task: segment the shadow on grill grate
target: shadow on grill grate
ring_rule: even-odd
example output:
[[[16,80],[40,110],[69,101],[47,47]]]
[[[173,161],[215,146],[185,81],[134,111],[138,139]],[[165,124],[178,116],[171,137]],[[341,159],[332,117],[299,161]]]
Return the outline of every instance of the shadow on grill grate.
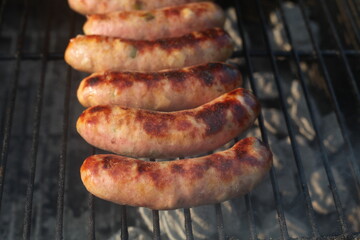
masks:
[[[66,1],[50,1],[38,0],[10,1],[2,0],[0,8],[0,70],[2,87],[0,91],[1,156],[0,169],[0,239],[7,239],[136,239],[262,239],[317,238],[332,239],[343,238],[354,239],[360,237],[360,231],[359,112],[360,40],[360,4],[354,0],[327,1],[323,0],[311,1],[228,1],[222,4],[228,16],[226,27],[235,41],[238,49],[230,60],[238,65],[244,75],[246,88],[252,89],[262,103],[262,113],[254,127],[249,130],[245,135],[262,137],[263,141],[269,144],[274,153],[274,165],[268,177],[251,193],[242,198],[215,205],[172,211],[152,211],[147,209],[120,206],[100,200],[87,193],[80,180],[79,169],[83,160],[97,150],[86,144],[76,132],[75,121],[83,109],[76,99],[76,90],[80,81],[86,75],[73,70],[63,62],[63,53],[70,38],[80,33],[84,18],[69,9]]]

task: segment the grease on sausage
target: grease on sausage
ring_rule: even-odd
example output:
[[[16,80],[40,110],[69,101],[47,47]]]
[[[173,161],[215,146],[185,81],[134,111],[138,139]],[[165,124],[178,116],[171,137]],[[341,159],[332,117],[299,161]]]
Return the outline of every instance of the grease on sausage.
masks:
[[[148,162],[115,155],[96,155],[88,157],[84,162],[81,168],[81,178],[87,190],[100,198],[119,204],[144,207],[159,210],[164,210],[180,208],[187,208],[201,205],[217,203],[244,195],[253,189],[264,177],[272,165],[272,152],[259,140],[252,137],[241,140],[228,150],[203,157],[163,162]]]
[[[96,73],[84,79],[79,86],[77,93],[78,98],[81,104],[86,107],[98,105],[120,105],[124,107],[129,107],[165,111],[174,111],[193,108],[208,102],[221,95],[242,85],[242,80],[240,72],[234,67],[224,63],[214,62],[185,68],[178,70],[170,70],[146,73],[142,72],[114,72]]]
[[[186,3],[204,1],[202,0],[67,0],[71,8],[79,13],[86,15],[87,14],[100,14],[107,13],[115,11],[123,11],[150,10],[158,8],[161,8],[169,6],[185,4]]]
[[[191,3],[179,6],[173,6],[165,8],[148,11],[113,12],[101,15],[89,15],[83,28],[85,35],[100,35],[123,38],[141,40],[152,40],[171,37],[178,37],[193,32],[215,27],[223,27],[225,16],[223,10],[218,6],[211,2],[202,2],[198,3]]]
[[[166,38],[152,41],[140,40],[132,40],[94,35],[84,36],[79,35],[71,40],[65,52],[65,61],[74,68],[81,71],[88,72],[113,71],[157,71],[165,69],[176,69],[192,65],[203,64],[207,62],[218,61],[224,61],[232,54],[233,48],[233,43],[229,35],[222,28],[213,28],[202,31],[194,32],[180,37],[170,38]]]
[[[147,110],[106,105],[101,105],[89,108],[82,113],[77,122],[77,129],[80,135],[90,144],[105,150],[123,155],[135,157],[146,157],[163,158],[188,156],[205,153],[215,149],[223,145],[238,135],[252,125],[259,113],[260,109],[260,104],[254,95],[249,91],[245,89],[239,88],[223,95],[206,104],[194,109],[174,112],[158,112]]]

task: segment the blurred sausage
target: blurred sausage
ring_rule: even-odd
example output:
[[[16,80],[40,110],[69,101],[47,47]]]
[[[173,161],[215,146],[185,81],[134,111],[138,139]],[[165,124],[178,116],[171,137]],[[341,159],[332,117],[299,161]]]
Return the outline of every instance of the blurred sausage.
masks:
[[[88,191],[98,197],[118,204],[145,207],[158,210],[164,210],[180,208],[187,208],[201,205],[217,203],[241,196],[252,190],[264,177],[272,165],[272,152],[259,140],[252,137],[241,140],[230,149],[210,155],[198,158],[159,162],[148,162],[115,155],[96,155],[88,157],[84,162],[81,168],[81,178]]]
[[[241,86],[242,82],[241,73],[234,67],[224,63],[215,62],[189,67],[178,70],[168,70],[157,72],[142,73],[138,72],[115,72],[95,73],[84,79],[79,86],[77,93],[78,98],[81,104],[86,107],[101,105],[120,105],[124,107],[142,108],[144,109],[166,111],[174,111],[188,109],[200,106],[229,91]]]
[[[100,35],[130,39],[143,40],[152,40],[173,37],[178,37],[195,31],[199,31],[215,27],[222,27],[225,20],[224,11],[218,6],[211,2],[202,2],[198,3],[191,3],[179,6],[175,6],[149,11],[112,12],[107,14],[99,15],[89,15],[83,29],[85,34],[90,35]]]
[[[233,44],[231,38],[223,29],[217,28],[212,28],[203,31],[190,33],[181,37],[160,39],[152,41],[140,40],[128,40],[124,39],[93,35],[85,36],[78,36],[70,41],[65,53],[65,59],[67,63],[77,70],[88,72],[113,71],[157,71],[165,69],[175,69],[215,61],[224,61],[232,54],[233,48]]]
[[[100,14],[107,13],[115,11],[124,11],[149,10],[166,7],[168,6],[179,5],[192,2],[199,2],[204,0],[68,0],[70,7],[75,11],[81,14],[87,15],[88,14]]]
[[[215,149],[223,145],[231,140],[252,125],[259,113],[260,109],[260,104],[253,94],[248,90],[239,88],[223,95],[206,104],[194,109],[166,113],[140,109],[126,108],[118,106],[102,105],[89,108],[82,113],[77,122],[77,129],[80,135],[90,144],[101,149],[127,156],[136,157],[143,157],[164,158],[188,156],[205,153]]]

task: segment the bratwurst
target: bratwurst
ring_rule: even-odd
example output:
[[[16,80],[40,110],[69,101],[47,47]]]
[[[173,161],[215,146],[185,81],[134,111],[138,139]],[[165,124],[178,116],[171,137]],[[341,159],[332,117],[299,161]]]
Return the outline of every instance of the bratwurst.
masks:
[[[174,112],[159,112],[147,110],[131,108],[125,108],[120,106],[100,105],[86,109],[80,116],[77,122],[77,130],[82,137],[90,144],[101,149],[127,156],[136,157],[170,158],[188,156],[205,153],[220,147],[234,138],[249,127],[250,127],[258,115],[260,110],[260,105],[255,96],[245,89],[238,88],[217,98],[210,102],[194,109]]]
[[[68,0],[70,7],[75,11],[79,13],[84,15],[91,14],[100,14],[107,13],[115,11],[124,11],[149,10],[166,7],[168,6],[179,5],[192,2],[199,2],[204,0]]]
[[[225,16],[223,10],[218,6],[211,2],[202,2],[198,3],[191,3],[179,6],[175,6],[149,11],[145,11],[113,12],[106,14],[89,15],[83,28],[85,35],[100,35],[123,38],[141,40],[152,40],[171,37],[178,37],[195,31],[199,31],[215,27],[222,27],[225,20]]]
[[[152,41],[140,40],[133,40],[93,35],[85,36],[81,36],[71,39],[65,53],[65,61],[74,68],[81,71],[88,72],[113,71],[157,71],[165,69],[175,69],[215,61],[225,61],[233,53],[233,43],[229,35],[222,28],[213,28],[202,31],[191,33],[180,37],[172,38],[166,38]]]
[[[77,92],[78,99],[83,106],[87,107],[99,105],[120,105],[124,107],[129,107],[163,111],[175,111],[194,108],[206,103],[223,94],[241,86],[242,82],[241,73],[234,67],[224,63],[214,62],[201,65],[183,68],[179,70],[167,70],[156,72],[142,73],[144,72],[113,72],[95,73],[82,80]]]
[[[145,207],[157,210],[166,210],[180,208],[186,208],[217,203],[241,196],[249,192],[261,181],[272,166],[272,152],[260,140],[252,137],[241,140],[228,150],[197,158],[159,162],[150,162],[109,154],[91,156],[86,159],[81,167],[81,178],[88,191],[98,197],[118,204]]]

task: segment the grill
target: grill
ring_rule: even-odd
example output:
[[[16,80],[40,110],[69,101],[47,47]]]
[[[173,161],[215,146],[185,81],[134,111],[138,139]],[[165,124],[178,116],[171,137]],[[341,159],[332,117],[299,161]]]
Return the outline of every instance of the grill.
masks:
[[[128,239],[134,234],[130,228],[142,229],[152,239],[168,238],[167,232],[181,224],[178,238],[195,239],[201,235],[205,239],[265,239],[270,238],[291,239],[353,239],[360,238],[360,204],[359,137],[359,106],[360,94],[358,85],[360,69],[358,64],[360,57],[360,4],[357,0],[311,1],[247,1],[221,2],[225,10],[231,7],[234,11],[229,11],[229,23],[240,36],[241,41],[231,60],[237,61],[245,79],[245,87],[252,89],[261,101],[264,109],[249,134],[260,136],[273,149],[275,156],[286,148],[278,149],[286,143],[287,155],[279,155],[269,175],[259,187],[243,198],[231,201],[230,209],[237,217],[229,221],[227,217],[227,205],[219,204],[206,208],[211,214],[210,218],[201,220],[215,223],[216,228],[205,230],[198,236],[198,216],[193,208],[176,211],[147,211],[149,218],[144,221],[137,208],[112,204],[95,198],[84,189],[79,176],[80,165],[86,157],[99,151],[86,144],[76,132],[75,122],[82,109],[76,98],[76,90],[80,79],[87,76],[68,67],[63,60],[63,53],[70,38],[81,32],[83,18],[69,9],[65,1],[24,0],[14,1],[1,0],[0,23],[1,110],[0,215],[0,239],[101,239],[105,238]],[[304,36],[309,47],[299,46],[298,35],[288,10],[289,5],[296,6],[298,17],[295,22],[301,22]],[[310,140],[299,136],[302,130],[301,122],[310,130]],[[302,102],[291,102],[295,94],[293,90],[297,85]],[[282,45],[277,44],[274,29],[279,25]],[[332,124],[326,125],[322,117],[327,114],[333,116]],[[274,131],[271,123],[274,116],[281,118]],[[277,109],[281,115],[269,115],[267,109]],[[294,114],[293,106],[302,108],[301,116]],[[317,199],[318,191],[327,193],[325,199]],[[313,157],[306,154],[305,149],[313,149]],[[230,229],[231,225],[238,226],[237,233]],[[337,144],[338,148],[333,151],[328,147]],[[268,73],[264,79],[258,75],[264,72]],[[320,203],[330,203],[321,210]],[[174,222],[163,226],[171,217]],[[310,166],[315,165],[320,170],[314,171]],[[310,143],[304,148],[303,141]],[[270,84],[271,92],[265,90]],[[212,230],[214,235],[205,235]],[[283,140],[276,143],[275,138]]]

